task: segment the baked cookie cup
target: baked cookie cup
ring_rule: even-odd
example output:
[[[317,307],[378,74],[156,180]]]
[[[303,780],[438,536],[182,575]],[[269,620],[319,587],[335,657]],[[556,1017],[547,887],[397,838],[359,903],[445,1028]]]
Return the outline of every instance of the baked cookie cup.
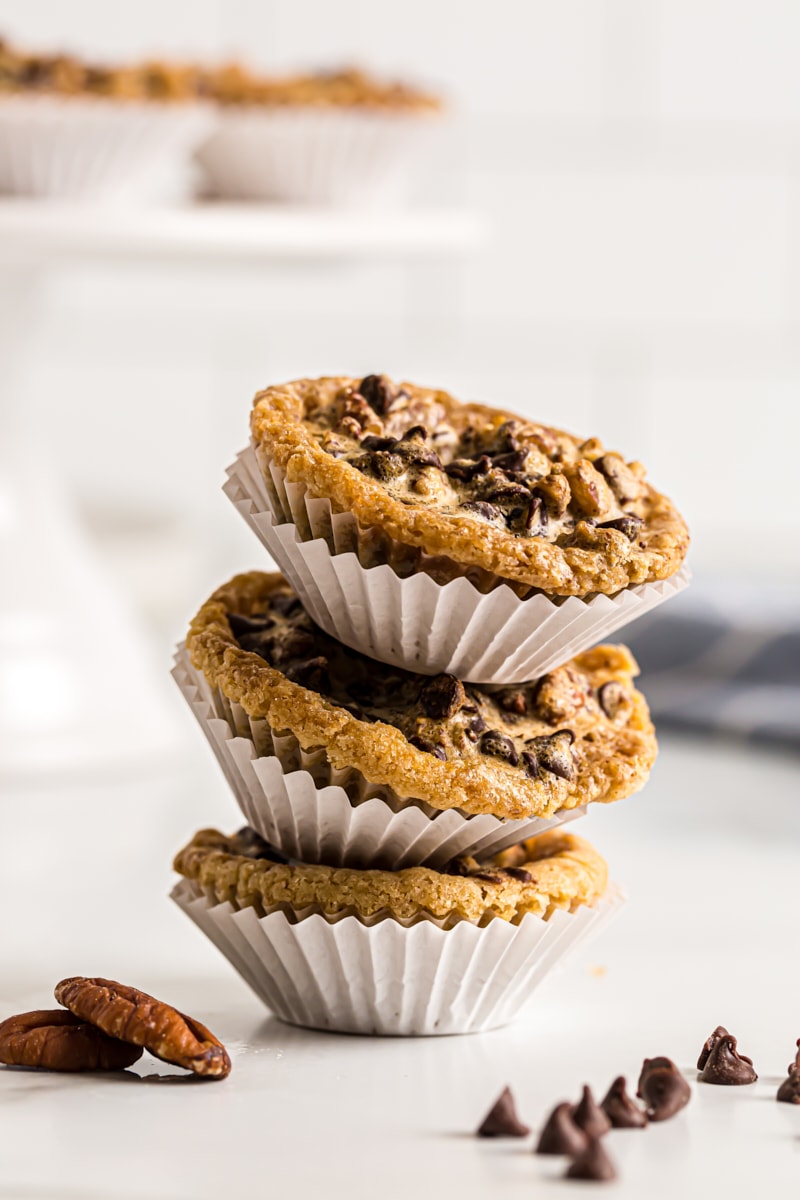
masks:
[[[253,452],[241,454],[231,469],[225,491],[296,587],[316,621],[333,635],[370,655],[419,672],[449,671],[476,682],[518,682],[541,674],[679,591],[689,580],[683,563],[688,545],[687,527],[669,500],[646,483],[643,467],[605,450],[597,439],[584,440],[479,404],[461,404],[445,393],[372,376],[359,380],[344,378],[301,380],[258,393],[251,417]]]
[[[408,86],[384,84],[359,72],[328,73],[282,80],[259,78],[234,65],[213,72],[208,79],[209,91],[221,104],[219,125],[198,155],[213,194],[238,199],[332,206],[362,206],[402,196],[410,170],[436,125],[440,106],[435,98]]]
[[[460,853],[487,853],[560,822],[593,801],[610,802],[631,794],[645,784],[656,753],[655,735],[644,698],[632,686],[637,667],[624,647],[601,646],[524,687],[488,688],[466,685],[451,675],[420,676],[380,664],[347,648],[316,627],[283,577],[255,572],[236,577],[213,594],[193,620],[176,664],[175,677],[209,739],[249,823],[281,851],[304,861],[397,867],[411,863],[439,864]]]
[[[558,831],[532,838],[479,865],[474,859],[455,860],[440,871],[419,867],[396,871],[342,869],[287,862],[248,827],[230,838],[212,830],[201,831],[177,856],[174,867],[182,877],[171,896],[215,944],[276,1017],[294,1024],[338,1032],[392,1035],[434,1035],[478,1032],[506,1024],[515,1017],[542,978],[578,943],[602,926],[622,903],[619,889],[609,885],[606,863],[587,841]]]

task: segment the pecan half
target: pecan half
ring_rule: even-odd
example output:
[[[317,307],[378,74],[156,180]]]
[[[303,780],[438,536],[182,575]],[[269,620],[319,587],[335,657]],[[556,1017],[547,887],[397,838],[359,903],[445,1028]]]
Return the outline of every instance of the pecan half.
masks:
[[[55,988],[55,999],[82,1020],[88,1021],[110,1036],[146,1049],[160,1059],[209,1078],[225,1078],[232,1067],[223,1044],[202,1024],[138,989],[100,978],[73,977],[61,981]]]
[[[0,1062],[7,1065],[39,1068],[58,1071],[71,1071],[120,1070],[129,1067],[142,1056],[142,1048],[108,1036],[99,1029],[64,1009],[54,1010],[37,1010],[13,1016],[0,1023]]]

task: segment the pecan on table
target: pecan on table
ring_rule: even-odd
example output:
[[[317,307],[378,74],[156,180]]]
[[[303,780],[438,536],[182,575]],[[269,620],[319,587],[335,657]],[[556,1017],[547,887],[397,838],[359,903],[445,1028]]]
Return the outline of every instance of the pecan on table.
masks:
[[[142,1048],[108,1036],[99,1029],[67,1011],[60,1010],[37,1010],[13,1016],[0,1023],[0,1064],[60,1071],[120,1070],[129,1067],[142,1056]]]
[[[79,1018],[90,1022],[110,1036],[146,1049],[157,1058],[206,1077],[220,1079],[229,1075],[231,1063],[225,1047],[205,1026],[168,1005],[135,988],[101,978],[72,977],[61,981],[55,988],[55,999]]]

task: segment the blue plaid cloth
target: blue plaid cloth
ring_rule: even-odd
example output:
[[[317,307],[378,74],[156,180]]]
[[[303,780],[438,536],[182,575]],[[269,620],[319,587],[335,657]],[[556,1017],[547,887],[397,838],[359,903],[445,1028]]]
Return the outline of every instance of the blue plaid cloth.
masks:
[[[693,732],[710,731],[800,751],[800,587],[789,585],[766,588],[753,585],[708,583],[695,578],[689,589],[621,632],[642,667],[642,686],[657,726]]]

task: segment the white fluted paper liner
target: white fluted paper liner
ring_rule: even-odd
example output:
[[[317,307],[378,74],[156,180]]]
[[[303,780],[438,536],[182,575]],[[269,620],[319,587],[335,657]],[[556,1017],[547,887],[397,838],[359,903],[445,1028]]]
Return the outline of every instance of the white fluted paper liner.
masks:
[[[436,123],[430,114],[355,111],[351,109],[277,108],[223,109],[216,129],[196,157],[206,172],[210,189],[215,195],[235,199],[264,200],[298,204],[357,205],[395,198],[402,192],[406,171]]]
[[[424,674],[448,672],[466,681],[488,684],[509,684],[530,681],[558,666],[683,590],[691,578],[686,565],[668,580],[629,587],[613,596],[550,598],[539,593],[522,599],[504,583],[485,593],[466,577],[440,584],[423,571],[401,577],[389,563],[366,566],[357,523],[350,513],[333,514],[329,500],[312,497],[304,485],[290,483],[273,461],[263,473],[252,447],[242,452],[229,469],[224,491],[261,541],[302,600],[313,621],[338,640],[380,661]]]
[[[513,844],[585,814],[585,807],[562,811],[549,818],[503,820],[488,814],[471,816],[456,809],[440,811],[413,799],[397,797],[390,789],[369,783],[358,771],[333,769],[323,750],[303,751],[292,736],[276,734],[263,720],[250,719],[243,709],[212,687],[192,665],[185,650],[178,649],[173,676],[207,738],[248,824],[288,858],[333,866],[376,867],[393,870],[416,865],[439,867],[460,854],[486,858]]]
[[[442,1035],[476,1033],[506,1025],[516,1017],[542,979],[580,943],[599,932],[625,903],[622,891],[613,885],[596,905],[580,907],[571,913],[556,909],[546,920],[529,914],[516,925],[496,918],[482,928],[463,919],[451,924],[424,918],[405,923],[388,913],[368,924],[352,913],[329,917],[314,909],[296,913],[281,907],[260,914],[253,908],[238,909],[229,903],[219,903],[192,881],[180,880],[171,897],[219,949],[268,1008],[281,1019],[292,1024],[336,1032],[396,1036]]]
[[[121,101],[99,98],[10,95],[0,98],[0,193],[77,200],[112,200],[154,196],[167,168],[189,161],[194,150],[208,135],[217,120],[213,107],[200,103],[172,103]]]

